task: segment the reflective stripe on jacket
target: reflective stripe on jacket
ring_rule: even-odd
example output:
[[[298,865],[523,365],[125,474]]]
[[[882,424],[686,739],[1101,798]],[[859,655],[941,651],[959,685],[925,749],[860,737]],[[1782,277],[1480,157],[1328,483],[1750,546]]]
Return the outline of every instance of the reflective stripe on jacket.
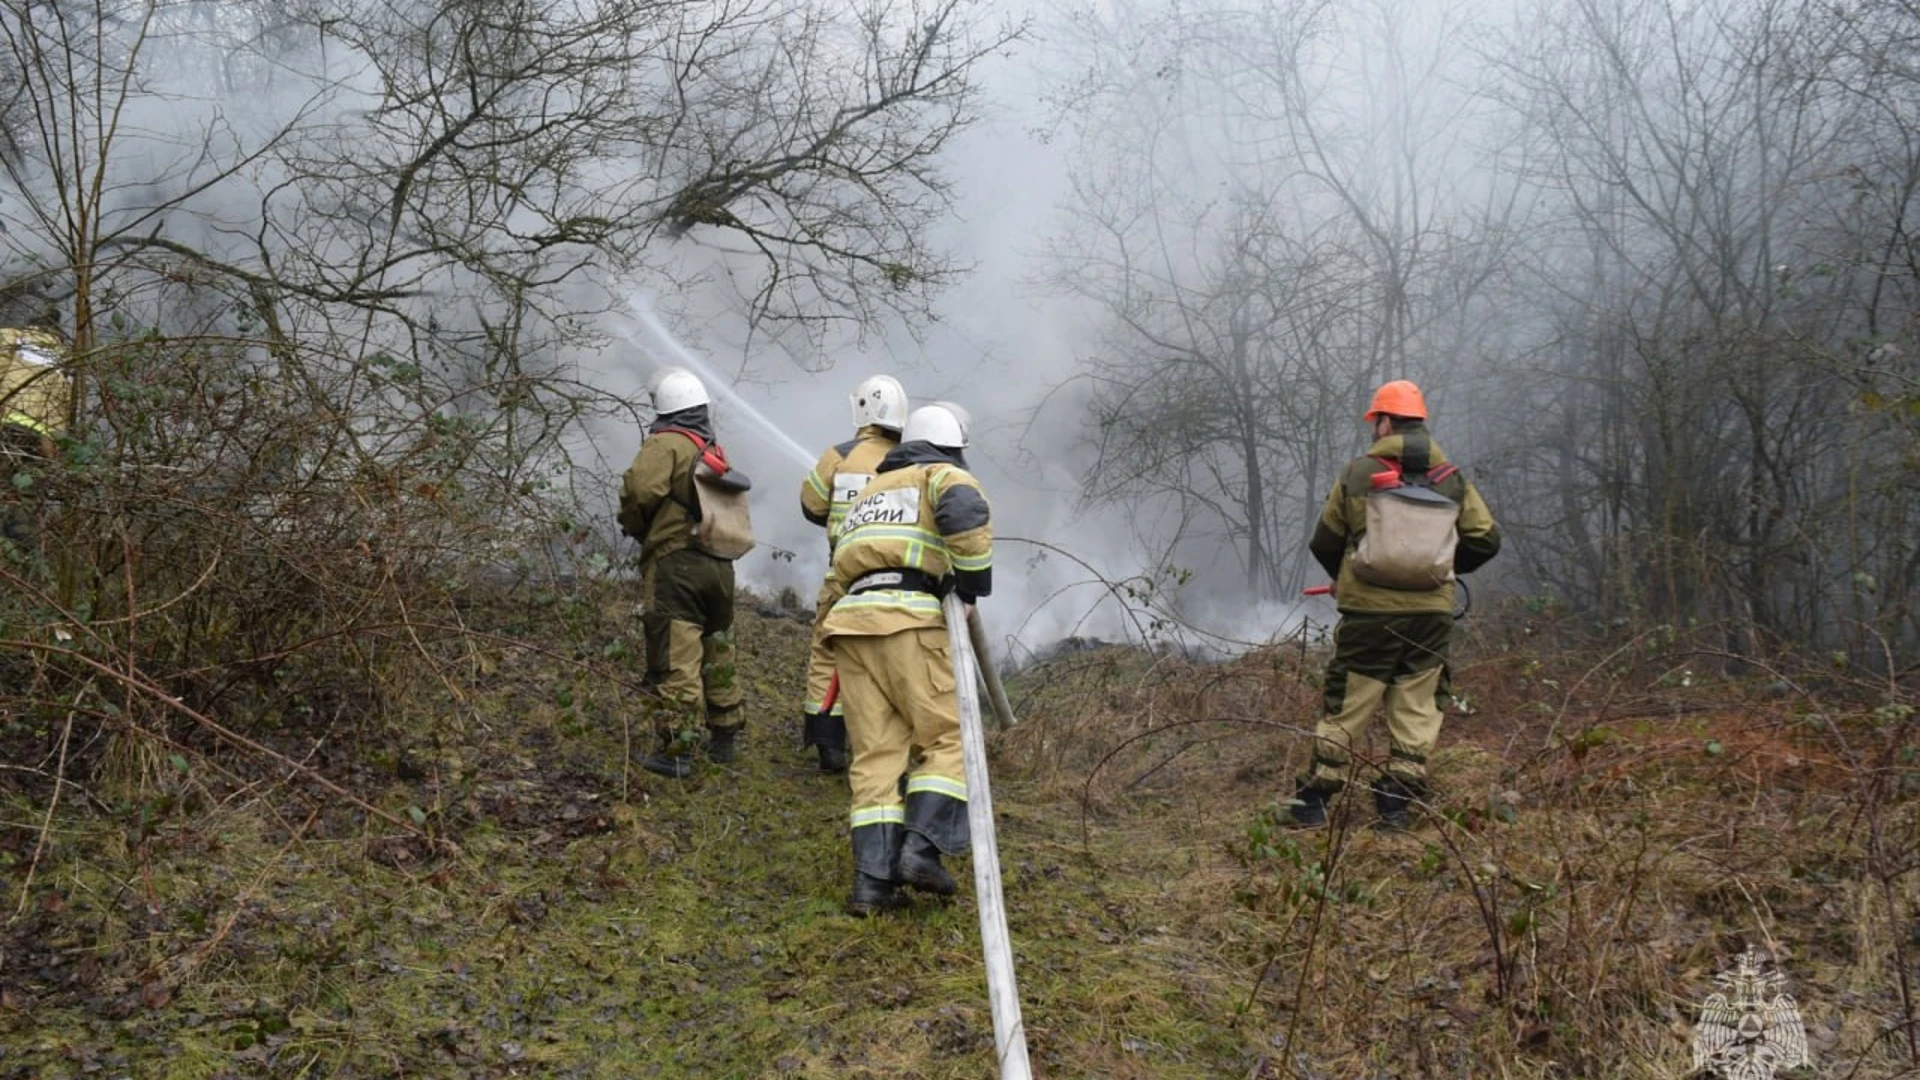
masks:
[[[0,422],[26,428],[44,437],[50,437],[65,431],[71,399],[71,381],[60,367],[66,350],[58,338],[48,331],[0,327]]]
[[[833,577],[850,584],[868,573],[893,569],[914,569],[940,580],[952,575],[955,589],[970,600],[990,593],[992,552],[990,510],[977,480],[963,468],[940,460],[887,468],[885,463],[847,514],[833,557]],[[826,635],[882,635],[943,624],[940,600],[928,592],[885,588],[841,597],[823,623]],[[889,461],[913,445],[899,447]]]
[[[800,497],[802,513],[810,522],[826,527],[830,552],[838,537],[846,513],[885,457],[898,444],[893,432],[876,425],[867,425],[859,429],[854,439],[829,447],[802,483]]]

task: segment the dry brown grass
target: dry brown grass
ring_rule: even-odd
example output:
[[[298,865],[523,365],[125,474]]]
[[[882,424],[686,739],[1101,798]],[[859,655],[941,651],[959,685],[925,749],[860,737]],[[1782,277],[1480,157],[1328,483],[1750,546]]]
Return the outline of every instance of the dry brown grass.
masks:
[[[1082,819],[1087,853],[1171,851],[1159,883],[1106,881],[1116,894],[1147,889],[1168,900],[1162,915],[1237,1005],[1242,1033],[1272,1048],[1254,1076],[1651,1077],[1685,1073],[1695,1011],[1740,947],[1767,946],[1779,959],[1804,1013],[1820,1076],[1896,1077],[1920,1071],[1913,991],[1920,954],[1920,729],[1912,719],[1913,688],[1862,680],[1812,696],[1778,667],[1735,679],[1672,658],[1684,645],[1662,640],[1665,657],[1467,652],[1457,680],[1475,712],[1451,716],[1433,767],[1436,792],[1412,835],[1376,833],[1364,787],[1349,790],[1331,831],[1299,834],[1269,827],[1306,762],[1319,660],[1283,646],[1212,668],[1117,650],[1066,659],[1023,685],[1028,723],[1004,737],[1001,754]]]

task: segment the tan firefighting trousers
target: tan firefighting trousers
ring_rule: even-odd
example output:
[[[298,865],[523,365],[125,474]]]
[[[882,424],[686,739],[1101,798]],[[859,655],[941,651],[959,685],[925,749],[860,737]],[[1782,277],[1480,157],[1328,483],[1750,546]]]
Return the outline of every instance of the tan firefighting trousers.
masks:
[[[829,693],[835,669],[832,650],[823,632],[823,624],[834,603],[845,592],[830,575],[818,593],[810,646],[803,713],[808,714],[819,714]],[[843,716],[845,711],[843,700],[837,697],[830,710],[830,715]]]
[[[921,627],[882,636],[835,636],[830,641],[839,676],[852,754],[849,777],[853,826],[905,819],[900,780],[908,771],[914,746],[921,747],[922,757],[905,784],[907,791],[932,791],[965,800],[966,792],[953,667],[945,628]]]

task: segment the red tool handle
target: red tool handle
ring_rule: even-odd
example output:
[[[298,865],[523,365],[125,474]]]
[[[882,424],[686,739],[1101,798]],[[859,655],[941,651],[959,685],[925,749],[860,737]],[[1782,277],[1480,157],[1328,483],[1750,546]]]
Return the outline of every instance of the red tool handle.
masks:
[[[836,702],[840,687],[840,680],[836,669],[832,677],[820,710],[822,714],[830,713]]]
[[[1334,590],[1334,586],[1330,584],[1307,587],[1302,590],[1302,595],[1308,596],[1327,595],[1331,595]]]

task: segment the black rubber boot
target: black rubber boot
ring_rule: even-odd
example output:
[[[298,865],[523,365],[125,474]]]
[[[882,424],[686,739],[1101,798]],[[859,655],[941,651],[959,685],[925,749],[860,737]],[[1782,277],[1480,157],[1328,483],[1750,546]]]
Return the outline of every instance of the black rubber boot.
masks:
[[[927,837],[909,831],[904,837],[896,868],[896,874],[901,883],[916,889],[942,896],[952,896],[958,885],[940,861],[940,852]]]
[[[856,872],[853,886],[844,913],[856,918],[866,918],[897,910],[907,905],[908,901],[899,891],[895,883]]]
[[[849,741],[844,717],[825,712],[803,714],[803,746],[813,746],[817,749],[821,772],[829,774],[844,773],[850,765]]]
[[[822,744],[817,747],[821,772],[827,774],[839,774],[847,772],[850,765],[850,749],[845,746],[831,746]]]
[[[849,916],[865,918],[905,907],[907,901],[891,878],[895,850],[901,841],[903,829],[899,824],[863,825],[852,830],[851,840],[855,867],[853,886],[844,910]]]
[[[894,875],[896,880],[910,887],[942,896],[952,896],[957,888],[956,882],[941,863],[941,854],[963,855],[970,848],[970,833],[964,801],[942,793],[930,791],[914,791],[907,795],[905,835],[900,846]]]
[[[709,728],[708,755],[711,761],[718,764],[729,764],[735,762],[738,757],[736,739],[741,727],[737,726]]]
[[[1340,790],[1339,785],[1316,779],[1303,782],[1292,799],[1285,824],[1292,828],[1304,830],[1324,828],[1327,824],[1329,800]]]
[[[692,759],[688,756],[661,751],[641,756],[637,761],[645,770],[669,779],[686,779],[691,775],[693,766]]]
[[[1404,832],[1410,830],[1412,826],[1410,803],[1422,794],[1416,786],[1396,777],[1387,776],[1376,780],[1372,787],[1378,818],[1375,828],[1390,832]]]

